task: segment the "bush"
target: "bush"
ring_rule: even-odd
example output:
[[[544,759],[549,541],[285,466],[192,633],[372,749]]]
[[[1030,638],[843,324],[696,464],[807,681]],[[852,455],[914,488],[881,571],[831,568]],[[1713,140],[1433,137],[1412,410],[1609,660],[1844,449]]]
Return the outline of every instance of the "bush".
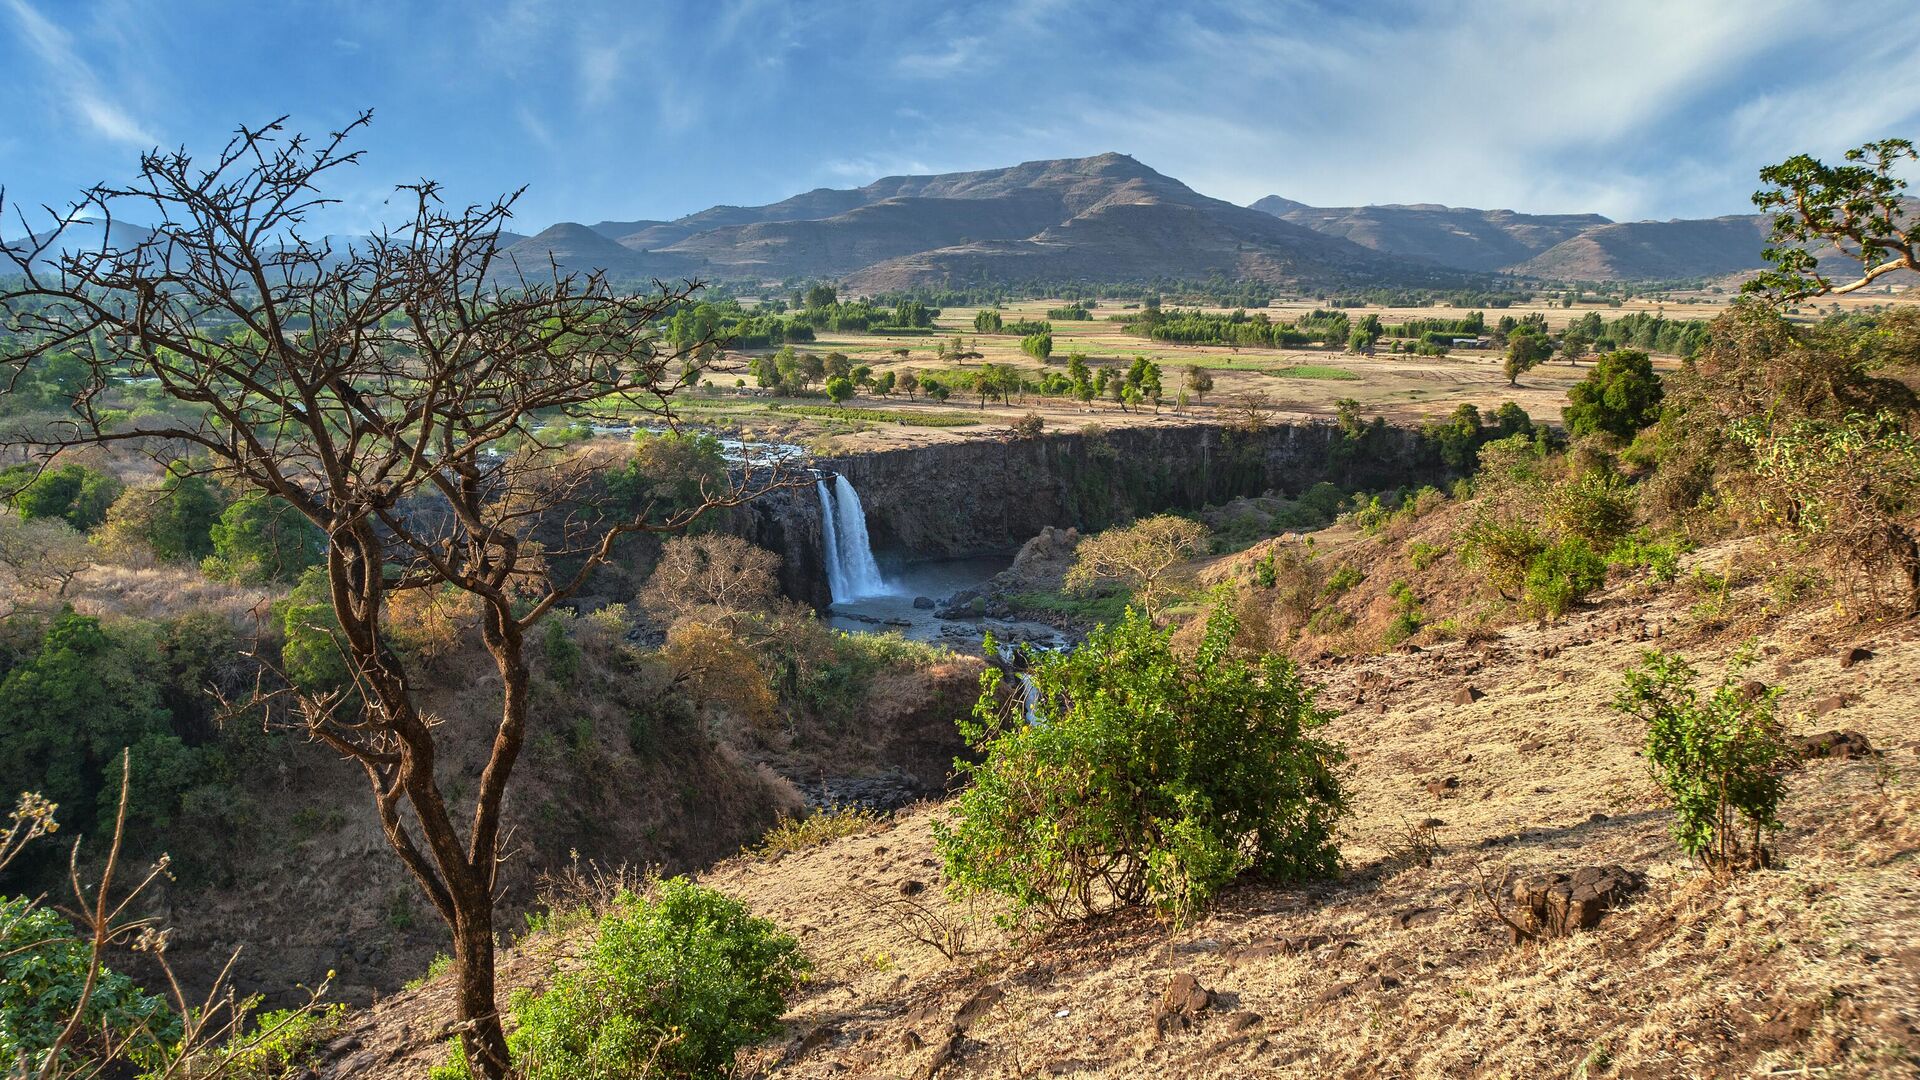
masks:
[[[22,520],[57,518],[83,532],[100,525],[112,503],[119,497],[124,487],[116,478],[76,464],[36,471],[36,465],[18,465],[0,472],[0,493],[19,513]]]
[[[343,1024],[347,1008],[343,1003],[323,1007],[268,1011],[255,1017],[250,1034],[229,1044],[226,1076],[233,1080],[274,1080],[300,1071],[316,1060],[320,1044],[332,1037]]]
[[[1365,574],[1357,568],[1349,564],[1342,564],[1334,571],[1325,584],[1323,595],[1330,598],[1340,596],[1365,581]]]
[[[1607,556],[1609,566],[1646,570],[1654,581],[1665,584],[1674,581],[1678,574],[1678,561],[1682,549],[1677,543],[1659,542],[1635,535],[1620,541]]]
[[[1568,391],[1569,404],[1562,411],[1567,431],[1572,437],[1605,432],[1627,442],[1658,418],[1664,388],[1646,353],[1633,350],[1619,350],[1602,355],[1586,376]]]
[[[1484,573],[1488,583],[1506,598],[1513,599],[1521,595],[1535,558],[1548,547],[1548,542],[1533,525],[1521,520],[1509,520],[1484,513],[1468,526],[1465,534],[1470,558]]]
[[[1098,629],[1072,653],[1030,654],[1033,723],[1019,707],[1004,707],[999,670],[987,670],[971,721],[962,721],[962,733],[983,760],[959,766],[972,782],[956,805],[952,822],[934,825],[946,873],[957,892],[1002,894],[1022,912],[1038,909],[1051,917],[1090,913],[1107,904],[1149,905],[1166,915],[1189,916],[1243,871],[1282,881],[1325,875],[1339,865],[1333,827],[1346,806],[1337,775],[1343,751],[1313,734],[1329,717],[1289,661],[1271,654],[1251,663],[1228,654],[1239,623],[1223,604],[1210,615],[1196,656],[1184,661],[1171,650],[1170,633],[1130,610],[1118,624]]]
[[[1548,494],[1547,519],[1556,532],[1584,539],[1598,550],[1610,550],[1618,540],[1633,529],[1635,516],[1632,495],[1626,484],[1613,474],[1596,469],[1584,473],[1570,483],[1557,484]]]
[[[0,1060],[11,1066],[25,1061],[36,1073],[66,1026],[78,1001],[90,967],[91,949],[55,911],[31,906],[27,899],[0,897]],[[180,1023],[161,998],[144,993],[130,978],[103,967],[97,975],[79,1034],[79,1045],[70,1044],[63,1054],[74,1065],[90,1055],[103,1056],[110,1047],[126,1042],[125,1057],[138,1064],[158,1063],[168,1047],[181,1036]]]
[[[326,541],[325,535],[283,499],[261,493],[250,493],[229,506],[208,529],[212,553],[202,564],[204,571],[216,578],[242,584],[290,582],[321,561]]]
[[[821,845],[835,839],[872,832],[885,821],[880,812],[857,806],[827,808],[799,816],[781,815],[774,826],[767,831],[753,853],[763,856],[797,852]]]
[[[576,1080],[591,1077],[708,1077],[723,1074],[739,1048],[778,1033],[786,999],[811,969],[797,942],[768,921],[753,917],[742,903],[679,877],[662,882],[650,897],[624,896],[616,911],[603,920],[584,969],[561,974],[544,994],[517,993],[511,1005],[516,1024],[509,1041],[517,1072],[530,1080]]]
[[[1394,606],[1394,616],[1383,635],[1383,642],[1388,647],[1396,646],[1418,633],[1424,625],[1424,613],[1409,583],[1405,581],[1396,581],[1390,586],[1389,596]]]
[[[1583,538],[1574,537],[1559,541],[1536,554],[1529,565],[1524,582],[1524,598],[1528,607],[1545,618],[1558,619],[1576,603],[1605,585],[1606,563]]]
[[[1768,854],[1760,842],[1763,832],[1779,830],[1778,807],[1786,792],[1785,775],[1794,761],[1777,716],[1778,687],[1754,693],[1737,678],[1752,657],[1747,651],[1738,656],[1711,695],[1703,698],[1693,686],[1698,672],[1677,655],[1649,650],[1638,667],[1627,672],[1612,707],[1649,725],[1645,755],[1654,778],[1673,800],[1676,818],[1671,831],[1681,848],[1720,875],[1767,864]]]

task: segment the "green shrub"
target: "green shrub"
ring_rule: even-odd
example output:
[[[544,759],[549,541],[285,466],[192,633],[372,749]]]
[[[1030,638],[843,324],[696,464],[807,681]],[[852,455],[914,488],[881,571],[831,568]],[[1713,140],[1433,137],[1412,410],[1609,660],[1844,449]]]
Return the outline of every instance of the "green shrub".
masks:
[[[283,499],[254,492],[234,502],[210,527],[208,534],[213,553],[202,562],[203,570],[213,577],[242,584],[294,581],[307,569],[319,563],[325,547],[325,535]]]
[[[1627,485],[1616,476],[1595,468],[1584,473],[1570,483],[1562,483],[1552,488],[1548,497],[1547,520],[1557,532],[1583,539],[1597,549],[1608,550],[1633,529],[1635,514],[1632,495]]]
[[[57,517],[83,533],[104,522],[108,509],[125,488],[116,478],[76,464],[69,465],[41,470],[35,465],[17,465],[0,472],[0,495],[17,510],[23,520]]]
[[[1350,564],[1343,564],[1335,570],[1326,583],[1324,594],[1328,597],[1337,597],[1357,586],[1365,580],[1365,574]]]
[[[1568,390],[1569,404],[1562,410],[1567,432],[1574,437],[1602,432],[1626,441],[1657,420],[1664,389],[1646,353],[1634,350],[1619,350],[1602,355],[1584,378]]]
[[[802,851],[844,837],[871,832],[885,820],[879,812],[858,806],[827,808],[799,816],[781,815],[773,826],[765,833],[753,852],[761,856]]]
[[[0,1059],[11,1067],[24,1061],[36,1075],[77,1007],[91,962],[91,949],[59,914],[21,898],[0,897]],[[73,1066],[90,1057],[97,1062],[110,1047],[126,1043],[125,1057],[137,1064],[158,1064],[168,1047],[181,1036],[180,1022],[161,998],[143,992],[130,978],[102,967],[87,1002],[78,1045],[70,1043],[61,1056]]]
[[[1576,603],[1605,585],[1606,563],[1583,538],[1574,537],[1553,544],[1537,554],[1529,565],[1524,583],[1524,598],[1528,607],[1545,618],[1558,619]]]
[[[1533,525],[1523,520],[1503,518],[1484,513],[1470,524],[1465,533],[1470,558],[1483,572],[1488,583],[1502,595],[1510,599],[1520,598],[1535,559],[1550,545]]]
[[[277,1080],[305,1067],[315,1060],[320,1044],[333,1036],[343,1022],[347,1007],[342,1003],[319,1008],[268,1011],[254,1016],[251,1033],[230,1045],[226,1076],[234,1080]]]
[[[1653,541],[1642,536],[1632,536],[1619,541],[1607,556],[1608,565],[1631,569],[1645,569],[1655,582],[1670,583],[1678,576],[1678,560],[1681,553],[1681,545],[1677,543]]]
[[[1336,771],[1345,755],[1314,733],[1330,716],[1315,706],[1313,692],[1287,660],[1270,654],[1253,663],[1229,655],[1239,623],[1224,604],[1212,612],[1196,655],[1188,662],[1175,655],[1168,632],[1133,611],[1068,653],[1030,653],[1034,723],[1019,708],[1004,708],[998,669],[983,674],[981,698],[961,731],[982,760],[959,766],[972,782],[956,804],[952,822],[935,823],[936,839],[951,886],[960,893],[995,893],[1010,899],[1018,912],[1039,911],[1054,917],[1090,913],[1109,903],[1149,906],[1175,917],[1190,915],[1243,871],[1286,881],[1331,873],[1339,864],[1333,829],[1346,804]]]
[[[1383,637],[1384,644],[1388,647],[1396,646],[1419,632],[1424,624],[1424,614],[1411,586],[1405,581],[1396,581],[1390,586],[1389,595],[1394,604],[1394,617],[1385,631]]]
[[[1416,541],[1408,546],[1409,563],[1417,570],[1426,570],[1447,553],[1447,547],[1422,541]]]
[[[602,922],[584,968],[559,975],[544,994],[517,993],[511,1004],[516,1028],[508,1039],[517,1071],[528,1080],[580,1080],[584,1078],[709,1077],[724,1073],[739,1048],[778,1033],[786,999],[811,969],[796,941],[768,921],[753,917],[741,902],[679,877],[662,882],[650,897],[625,896]]]
[[[129,830],[143,841],[167,828],[182,792],[202,777],[201,755],[175,735],[162,691],[166,673],[138,624],[104,625],[100,619],[66,611],[55,617],[26,653],[11,657],[13,663],[0,679],[0,791],[38,790],[68,810],[65,824],[83,831],[108,834],[113,827],[119,791],[117,763],[122,751],[132,747],[135,781],[128,814]]]
[[[542,633],[542,652],[547,664],[546,674],[555,681],[563,684],[572,682],[578,675],[582,661],[582,650],[572,637],[569,630],[570,617],[553,617],[548,619]]]
[[[1645,755],[1654,778],[1673,800],[1676,817],[1671,833],[1684,850],[1721,876],[1768,863],[1761,834],[1781,828],[1777,811],[1786,791],[1785,775],[1794,757],[1777,718],[1778,687],[1754,694],[1738,677],[1751,660],[1750,651],[1739,655],[1710,695],[1703,696],[1693,687],[1699,673],[1679,656],[1650,649],[1639,666],[1627,672],[1612,707],[1649,725]]]

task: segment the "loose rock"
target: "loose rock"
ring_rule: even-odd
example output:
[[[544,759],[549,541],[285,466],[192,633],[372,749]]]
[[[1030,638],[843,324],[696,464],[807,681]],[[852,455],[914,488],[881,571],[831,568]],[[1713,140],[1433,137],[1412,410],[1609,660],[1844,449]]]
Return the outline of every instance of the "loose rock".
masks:
[[[1510,894],[1517,908],[1516,920],[1536,936],[1563,937],[1598,924],[1602,917],[1644,886],[1644,878],[1639,873],[1614,865],[1581,867],[1569,872],[1558,872],[1521,877],[1512,883]]]
[[[1155,1018],[1156,1038],[1164,1038],[1170,1034],[1186,1030],[1193,1025],[1199,1014],[1209,1008],[1213,1000],[1213,994],[1202,986],[1192,974],[1183,973],[1173,977],[1164,991]]]
[[[1847,760],[1880,756],[1880,751],[1876,750],[1863,733],[1851,730],[1833,730],[1812,735],[1796,737],[1793,742],[1797,756],[1803,759],[1822,759],[1827,758]]]
[[[1853,702],[1853,696],[1843,693],[1822,698],[1813,702],[1810,709],[1814,716],[1823,716],[1840,709],[1850,707]]]

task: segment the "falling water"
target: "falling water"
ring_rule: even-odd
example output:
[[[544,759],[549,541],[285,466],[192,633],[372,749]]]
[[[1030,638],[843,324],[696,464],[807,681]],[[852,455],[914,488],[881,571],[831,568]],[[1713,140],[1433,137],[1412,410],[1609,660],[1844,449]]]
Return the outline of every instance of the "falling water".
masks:
[[[831,492],[823,478],[816,483],[822,510],[826,570],[832,601],[842,602],[887,592],[888,588],[880,573],[872,552],[863,509],[856,491],[844,476],[836,475]]]

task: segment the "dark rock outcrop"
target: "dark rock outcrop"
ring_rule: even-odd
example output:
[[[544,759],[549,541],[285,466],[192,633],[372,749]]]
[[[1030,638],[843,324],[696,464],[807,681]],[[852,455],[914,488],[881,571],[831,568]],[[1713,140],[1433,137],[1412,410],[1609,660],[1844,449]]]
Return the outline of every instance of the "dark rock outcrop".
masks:
[[[819,464],[843,473],[860,493],[875,550],[921,558],[966,556],[1014,549],[1049,527],[1095,531],[1146,513],[1193,509],[1271,490],[1298,493],[1325,479],[1347,486],[1381,487],[1439,479],[1441,467],[1413,430],[1384,427],[1356,442],[1343,439],[1336,425],[1311,421],[1275,425],[1253,433],[1217,426],[1184,425],[1075,432],[1025,440],[956,442],[824,460]]]
[[[1581,867],[1571,871],[1531,875],[1516,879],[1509,889],[1516,908],[1516,921],[1522,924],[1536,937],[1562,937],[1597,925],[1603,916],[1643,888],[1645,879],[1639,873],[1613,865]],[[1517,936],[1521,927],[1514,927]]]

